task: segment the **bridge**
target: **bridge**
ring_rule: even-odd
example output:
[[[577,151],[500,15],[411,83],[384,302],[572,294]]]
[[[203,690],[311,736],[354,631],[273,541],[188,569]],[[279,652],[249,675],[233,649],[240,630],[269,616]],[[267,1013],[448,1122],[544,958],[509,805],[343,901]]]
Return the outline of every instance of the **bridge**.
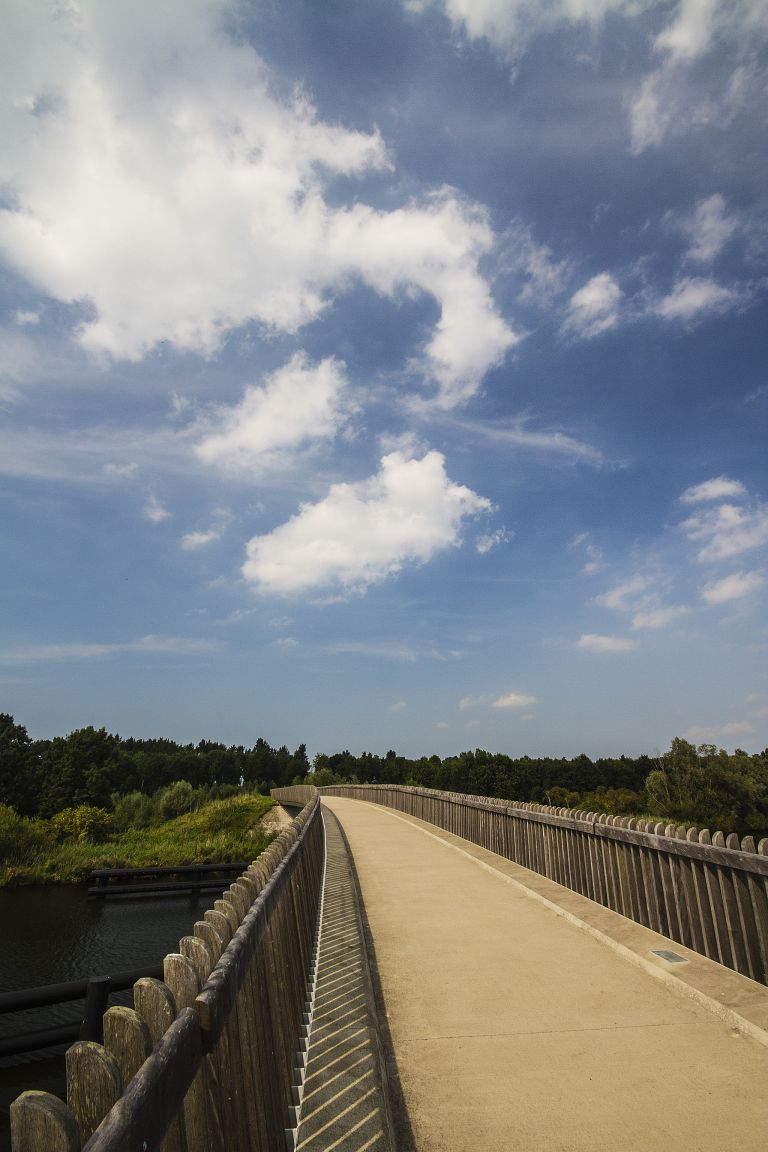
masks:
[[[492,1149],[716,1149],[763,1150],[768,1134],[768,843],[603,816],[408,788],[366,785],[316,790],[304,787],[275,791],[276,798],[300,811],[292,825],[227,889],[164,964],[163,981],[144,978],[134,986],[134,1009],[110,1008],[104,1018],[104,1044],[81,1042],[67,1052],[67,1102],[41,1093],[24,1093],[11,1107],[13,1152],[78,1152],[235,1150],[325,1152]]]

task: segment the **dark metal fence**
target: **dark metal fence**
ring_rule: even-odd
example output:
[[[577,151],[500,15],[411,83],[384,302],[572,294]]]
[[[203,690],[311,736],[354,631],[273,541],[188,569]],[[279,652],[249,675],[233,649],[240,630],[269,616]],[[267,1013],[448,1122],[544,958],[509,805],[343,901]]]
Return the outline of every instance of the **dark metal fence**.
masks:
[[[321,788],[321,794],[351,797],[381,804],[413,815],[543,875],[761,983],[768,984],[768,841],[715,832],[602,814],[402,786],[364,785]]]

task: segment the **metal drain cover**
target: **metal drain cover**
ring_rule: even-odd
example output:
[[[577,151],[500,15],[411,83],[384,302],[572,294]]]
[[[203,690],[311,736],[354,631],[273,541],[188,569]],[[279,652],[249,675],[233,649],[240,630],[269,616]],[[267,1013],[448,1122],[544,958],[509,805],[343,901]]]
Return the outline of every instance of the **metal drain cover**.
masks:
[[[652,950],[652,953],[671,963],[684,963],[688,962],[686,958],[670,950],[661,949],[663,950]]]

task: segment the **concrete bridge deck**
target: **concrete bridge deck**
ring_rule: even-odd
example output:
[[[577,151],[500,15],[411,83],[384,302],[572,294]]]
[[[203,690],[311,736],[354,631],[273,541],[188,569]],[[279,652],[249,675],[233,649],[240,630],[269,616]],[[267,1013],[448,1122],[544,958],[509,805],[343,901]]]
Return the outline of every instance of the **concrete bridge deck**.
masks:
[[[618,1149],[763,1152],[768,1138],[768,990],[544,879],[419,820],[364,802],[326,796],[322,802],[338,816],[351,849],[370,930],[404,1102],[418,1152],[511,1152],[573,1152]],[[688,962],[673,966],[651,952],[666,946]]]

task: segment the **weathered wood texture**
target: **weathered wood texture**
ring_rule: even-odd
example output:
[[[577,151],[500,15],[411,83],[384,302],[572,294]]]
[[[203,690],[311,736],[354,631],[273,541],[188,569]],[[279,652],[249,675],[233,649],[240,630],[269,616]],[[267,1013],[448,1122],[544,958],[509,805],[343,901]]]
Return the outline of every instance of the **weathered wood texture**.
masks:
[[[340,785],[320,789],[321,793],[365,800],[408,813],[501,855],[582,894],[761,983],[768,984],[768,840],[764,839],[756,846],[752,838],[701,830],[588,812],[395,785]],[[301,787],[275,792],[282,803],[300,803]]]
[[[122,1152],[129,1149],[159,1152],[268,1152],[284,1148],[293,1097],[296,1056],[301,1042],[307,986],[320,902],[324,860],[324,837],[317,792],[309,788],[300,814],[237,879],[164,961],[163,980],[141,978],[134,987],[134,1008],[111,1008],[104,1014],[104,1045],[81,1041],[67,1053],[67,1104],[45,1093],[25,1092],[11,1105],[12,1152]]]

